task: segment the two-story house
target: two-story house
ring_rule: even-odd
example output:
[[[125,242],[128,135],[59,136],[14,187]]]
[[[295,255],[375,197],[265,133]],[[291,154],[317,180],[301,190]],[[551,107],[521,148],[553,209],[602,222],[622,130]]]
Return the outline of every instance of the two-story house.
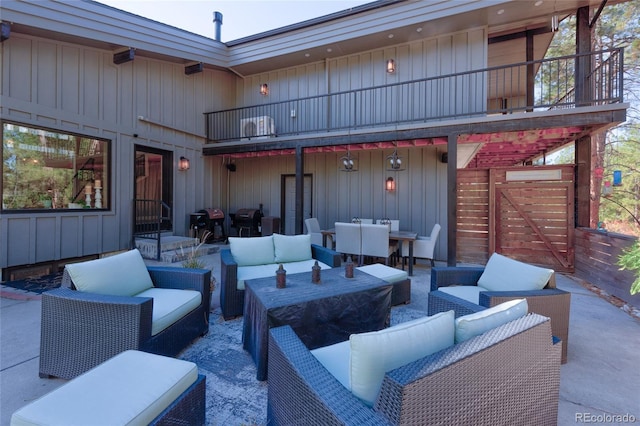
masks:
[[[572,269],[572,228],[589,224],[591,136],[626,120],[622,74],[622,50],[591,52],[590,35],[602,8],[615,2],[597,0],[547,1],[405,1],[381,0],[312,20],[225,43],[184,31],[91,1],[62,2],[5,0],[0,7],[2,19],[0,116],[3,131],[0,227],[0,268],[4,271],[28,265],[49,264],[131,248],[135,233],[148,222],[176,235],[188,235],[191,214],[207,207],[224,211],[226,231],[232,233],[230,217],[242,209],[263,209],[263,215],[280,218],[281,233],[302,233],[305,217],[316,216],[323,228],[356,217],[400,219],[401,228],[427,234],[436,222],[443,226],[435,257],[452,264],[459,260],[484,260],[492,251],[505,251],[568,271]],[[576,55],[543,60],[559,23],[571,15],[577,15]],[[576,143],[576,166],[543,167],[545,156],[569,143]]]

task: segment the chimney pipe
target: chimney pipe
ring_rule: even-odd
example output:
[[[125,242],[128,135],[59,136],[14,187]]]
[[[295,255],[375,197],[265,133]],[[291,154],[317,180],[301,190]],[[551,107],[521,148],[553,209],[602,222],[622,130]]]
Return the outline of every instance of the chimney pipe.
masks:
[[[216,12],[213,13],[213,20],[215,32],[214,39],[217,41],[221,41],[221,28],[223,17],[222,13],[216,11]]]

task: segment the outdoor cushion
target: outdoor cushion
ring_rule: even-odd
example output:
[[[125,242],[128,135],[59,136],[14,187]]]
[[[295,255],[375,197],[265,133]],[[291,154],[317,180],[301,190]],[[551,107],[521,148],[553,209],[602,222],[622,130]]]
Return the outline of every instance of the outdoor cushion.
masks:
[[[502,303],[493,307],[471,314],[459,317],[455,321],[455,339],[456,343],[462,342],[484,333],[489,330],[524,316],[528,313],[528,305],[526,299],[517,299]]]
[[[66,268],[73,283],[78,291],[108,295],[125,296],[131,296],[153,287],[153,283],[143,259],[139,251],[136,249],[104,258],[84,262],[67,264]]]
[[[178,289],[157,288],[154,288],[143,291],[135,296],[139,297],[153,297],[152,324],[151,334],[155,335],[167,328],[196,308],[201,304],[202,294],[198,291]]]
[[[518,261],[496,253],[493,253],[488,261],[482,274],[478,281],[478,285],[485,288],[489,291],[518,291],[539,290],[545,287],[554,271],[550,269],[539,267]]]
[[[238,267],[237,272],[237,284],[236,288],[239,290],[245,290],[245,280],[268,277],[272,276],[275,277],[278,264],[272,263],[274,264],[248,266]],[[305,261],[287,263],[283,264],[284,269],[286,270],[287,274],[291,274],[305,272],[310,272],[315,263],[315,259],[303,260]],[[323,269],[331,269],[330,266],[318,261],[319,266]]]
[[[479,305],[479,298],[480,292],[487,291],[487,289],[479,286],[467,285],[462,285],[458,286],[454,286],[440,287],[437,289],[442,292],[465,300],[475,304]]]
[[[265,237],[252,237],[248,238],[232,237],[228,237],[231,252],[234,259],[239,266],[261,265],[274,263],[275,256],[274,251],[273,236],[267,236]]]
[[[313,356],[347,389],[351,390],[350,379],[350,354],[351,348],[349,339],[339,343],[315,349],[310,351]]]
[[[410,321],[378,331],[351,335],[349,341],[350,348],[348,362],[346,357],[344,345],[333,348],[334,354],[321,354],[319,359],[329,360],[325,366],[341,383],[345,382],[344,364],[349,364],[349,378],[347,387],[355,395],[371,406],[374,402],[380,389],[385,372],[389,371],[450,346],[454,344],[454,311],[448,311],[429,317],[425,317]],[[344,356],[340,361],[331,357],[339,355]]]
[[[129,350],[117,355],[15,412],[12,416],[11,426],[34,425],[93,425],[97,424],[112,425],[137,425],[148,424],[192,385],[198,378],[198,368],[194,363],[139,351]]]
[[[302,261],[312,259],[311,244],[311,235],[307,234],[297,235],[293,236],[289,235],[274,234],[273,237],[275,253],[275,263],[284,263]]]
[[[408,272],[378,263],[374,264],[358,267],[356,269],[381,279],[390,283],[393,283],[405,280],[408,278]]]

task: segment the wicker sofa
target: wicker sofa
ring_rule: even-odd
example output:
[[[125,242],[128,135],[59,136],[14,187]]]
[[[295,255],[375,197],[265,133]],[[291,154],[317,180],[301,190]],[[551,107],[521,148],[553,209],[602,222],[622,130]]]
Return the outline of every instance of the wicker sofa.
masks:
[[[527,299],[530,311],[550,318],[553,334],[562,340],[562,363],[567,363],[567,356],[569,333],[570,293],[556,288],[556,279],[554,271],[542,289],[537,290],[483,291],[479,291],[479,301],[475,303],[465,298],[446,293],[442,288],[454,286],[454,290],[465,290],[464,286],[477,286],[480,279],[485,271],[485,267],[434,267],[431,271],[431,290],[428,297],[428,314],[432,315],[454,309],[457,317],[495,306],[506,301],[523,298]],[[507,274],[506,279],[516,280],[513,274]]]
[[[319,245],[310,243],[310,234],[291,236],[275,234],[273,236],[244,238],[229,237],[230,248],[222,249],[220,253],[221,265],[221,281],[220,302],[223,318],[227,320],[243,315],[244,305],[244,276],[246,279],[266,277],[270,275],[274,276],[280,262],[288,273],[309,272],[316,259],[324,269],[341,266],[341,257],[337,252]],[[278,245],[287,247],[289,253],[283,254]]]
[[[173,322],[165,324],[166,328],[156,333],[157,321],[152,321],[154,298],[104,294],[78,290],[68,271],[70,264],[65,269],[62,287],[42,294],[40,362],[40,377],[59,377],[67,379],[73,378],[126,350],[133,349],[168,356],[175,356],[196,338],[206,334],[209,328],[210,292],[211,271],[173,267],[145,267],[143,262],[143,267],[148,273],[153,284],[152,293],[166,289],[181,290],[168,297],[173,298],[188,289],[199,293],[199,304]],[[120,270],[112,267],[108,278],[126,285],[126,281],[117,277],[131,273],[131,267],[124,267]],[[117,255],[110,258],[119,264]],[[172,313],[166,313],[165,318]],[[98,262],[102,259],[89,262]]]
[[[537,314],[529,314],[385,373],[380,390],[372,407],[367,405],[338,381],[304,345],[288,325],[270,330],[268,376],[268,425],[304,424],[308,425],[401,424],[513,425],[557,425],[561,346],[552,337],[549,319]]]

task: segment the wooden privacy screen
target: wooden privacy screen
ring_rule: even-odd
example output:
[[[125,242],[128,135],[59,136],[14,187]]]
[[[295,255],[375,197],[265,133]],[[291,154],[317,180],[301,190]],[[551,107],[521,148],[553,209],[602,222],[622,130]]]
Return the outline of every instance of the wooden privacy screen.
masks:
[[[552,268],[558,271],[573,272],[574,268],[574,169],[572,165],[464,170],[458,170],[457,229],[458,261],[485,264],[492,252],[497,252],[521,261]]]

